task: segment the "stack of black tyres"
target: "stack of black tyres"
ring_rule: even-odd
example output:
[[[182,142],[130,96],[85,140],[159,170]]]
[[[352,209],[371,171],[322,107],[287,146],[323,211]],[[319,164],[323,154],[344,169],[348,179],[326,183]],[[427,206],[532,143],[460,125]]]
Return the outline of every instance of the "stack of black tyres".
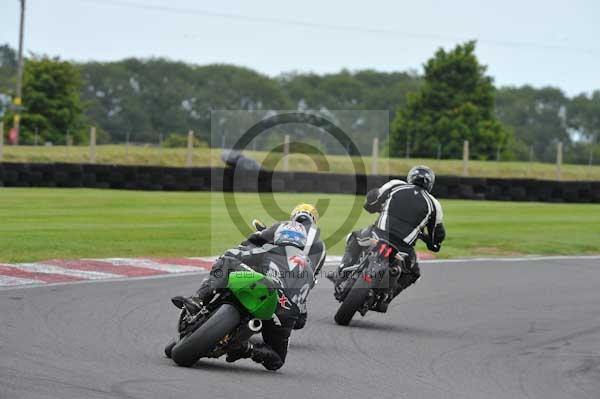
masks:
[[[29,164],[5,162],[0,164],[0,186],[13,187],[80,187],[146,190],[195,191],[286,192],[301,193],[314,192],[363,195],[370,189],[379,187],[393,178],[405,180],[404,176],[376,176],[324,173],[318,174],[307,172],[277,172],[228,168],[177,168],[173,167],[106,165],[56,163],[52,164],[36,163]],[[443,198],[512,201],[566,202],[600,202],[600,182],[569,181],[565,182],[527,179],[472,178],[452,176],[438,176],[433,192],[436,197]]]
[[[17,163],[4,163],[3,165],[4,173],[3,182],[5,186],[10,187],[29,187],[31,184],[30,179],[30,175],[29,164]]]
[[[29,164],[29,184],[34,187],[57,187],[56,174],[56,169],[55,164]]]

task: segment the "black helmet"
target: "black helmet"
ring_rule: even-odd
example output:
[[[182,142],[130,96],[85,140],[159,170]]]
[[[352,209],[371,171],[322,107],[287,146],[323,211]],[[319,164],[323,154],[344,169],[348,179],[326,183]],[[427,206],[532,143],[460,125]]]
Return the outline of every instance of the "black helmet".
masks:
[[[430,192],[434,185],[435,179],[435,175],[431,168],[422,165],[420,166],[414,166],[408,173],[407,178],[407,182],[414,185],[419,186]]]

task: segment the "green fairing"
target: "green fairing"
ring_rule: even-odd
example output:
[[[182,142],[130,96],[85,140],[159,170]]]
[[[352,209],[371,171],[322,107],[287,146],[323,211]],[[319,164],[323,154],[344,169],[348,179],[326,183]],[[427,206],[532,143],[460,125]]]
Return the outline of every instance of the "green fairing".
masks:
[[[259,319],[266,320],[271,319],[276,309],[278,301],[278,296],[271,281],[265,275],[252,271],[239,271],[230,273],[227,287],[252,316]]]

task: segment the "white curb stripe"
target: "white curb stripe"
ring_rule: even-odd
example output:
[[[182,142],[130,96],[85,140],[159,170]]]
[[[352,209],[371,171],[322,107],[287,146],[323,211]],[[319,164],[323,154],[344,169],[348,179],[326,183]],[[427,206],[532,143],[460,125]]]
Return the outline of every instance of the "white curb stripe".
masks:
[[[111,283],[128,282],[133,281],[148,280],[165,279],[179,277],[183,275],[190,276],[201,276],[208,273],[208,271],[200,268],[197,271],[185,274],[160,274],[151,276],[131,277],[122,277],[111,279],[83,280],[68,282],[48,283],[41,281],[34,283],[24,285],[6,286],[2,286],[0,283],[0,291],[23,289],[32,289],[50,286],[58,286],[77,285],[88,284]]]
[[[0,275],[0,287],[13,286],[27,285],[36,284],[45,284],[45,281],[31,279]]]
[[[167,273],[175,273],[196,272],[202,268],[191,266],[159,263],[151,260],[145,259],[116,258],[115,258],[108,258],[104,259],[90,259],[90,260],[107,262],[112,264],[115,266],[133,266],[143,268],[153,269]]]
[[[38,263],[20,263],[22,264],[8,265],[5,266],[16,268],[23,271],[40,273],[51,274],[65,275],[83,279],[88,279],[92,280],[99,279],[106,279],[124,277],[123,275],[102,272],[78,270],[76,269],[69,269],[53,265]]]

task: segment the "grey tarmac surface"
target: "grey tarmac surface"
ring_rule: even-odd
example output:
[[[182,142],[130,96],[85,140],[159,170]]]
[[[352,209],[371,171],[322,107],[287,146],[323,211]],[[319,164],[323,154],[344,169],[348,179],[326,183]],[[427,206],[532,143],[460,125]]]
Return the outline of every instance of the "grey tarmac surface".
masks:
[[[0,399],[77,398],[282,398],[291,399],[312,397],[341,398],[545,398],[600,398],[600,258],[590,259],[423,263],[421,280],[395,300],[387,314],[370,313],[346,328],[335,325],[332,317],[338,306],[331,295],[332,285],[323,278],[310,296],[308,327],[293,334],[287,363],[279,372],[269,372],[247,359],[228,365],[223,359],[202,361],[193,368],[179,368],[162,355],[163,347],[173,333],[178,312],[169,302],[170,296],[193,293],[203,276],[181,276],[161,279],[66,285],[0,291]]]

